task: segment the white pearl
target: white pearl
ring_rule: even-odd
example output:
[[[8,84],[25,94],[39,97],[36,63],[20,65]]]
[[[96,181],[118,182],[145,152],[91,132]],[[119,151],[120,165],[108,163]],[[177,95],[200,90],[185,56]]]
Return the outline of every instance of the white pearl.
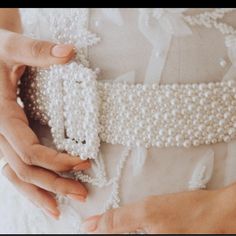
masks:
[[[200,144],[199,140],[194,140],[193,143],[194,146],[199,146]]]
[[[220,66],[222,67],[224,67],[228,64],[227,63],[222,57],[220,60]]]
[[[187,141],[184,141],[183,146],[187,148],[190,147],[191,143],[189,140],[185,140]]]

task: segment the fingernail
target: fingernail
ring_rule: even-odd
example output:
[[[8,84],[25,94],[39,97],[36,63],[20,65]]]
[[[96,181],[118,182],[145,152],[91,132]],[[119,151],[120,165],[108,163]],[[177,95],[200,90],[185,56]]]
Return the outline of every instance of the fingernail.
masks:
[[[66,57],[70,55],[74,50],[73,51],[73,46],[71,45],[64,45],[60,44],[62,45],[56,45],[52,48],[51,52],[53,56],[58,57]]]
[[[79,164],[74,167],[73,166],[73,170],[85,170],[91,167],[91,165],[90,161],[87,161],[83,162]]]
[[[59,214],[60,216],[59,210],[58,212],[52,211],[49,209],[44,209],[45,211],[48,215],[53,217],[53,218],[58,220],[59,218]]]
[[[96,230],[98,223],[98,221],[101,216],[99,215],[95,216],[89,218],[81,224],[81,230],[84,232],[92,232]]]
[[[78,200],[84,202],[86,201],[86,197],[82,196],[83,195],[73,194],[67,194],[67,198],[68,197],[73,200]]]

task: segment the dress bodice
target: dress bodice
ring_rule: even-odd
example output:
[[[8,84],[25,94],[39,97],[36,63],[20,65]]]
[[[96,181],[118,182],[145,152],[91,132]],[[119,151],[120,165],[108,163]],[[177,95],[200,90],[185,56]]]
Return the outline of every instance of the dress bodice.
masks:
[[[21,9],[22,21],[25,34],[38,39],[51,40],[58,43],[72,43],[76,46],[77,55],[74,61],[79,64],[94,71],[99,82],[120,83],[148,85],[155,83],[160,85],[227,82],[236,79],[236,52],[235,9],[163,9],[159,8],[149,9]],[[233,138],[225,141],[187,147],[179,147],[175,146],[161,147],[154,146],[148,147],[141,145],[133,147],[115,143],[101,143],[98,158],[93,160],[92,170],[85,172],[73,173],[74,177],[86,183],[90,193],[87,202],[83,205],[59,196],[64,213],[60,222],[62,222],[60,228],[56,222],[51,223],[52,232],[79,232],[78,223],[81,219],[91,215],[100,213],[109,208],[114,207],[137,200],[149,195],[185,191],[202,188],[219,188],[235,181],[236,177],[234,167],[236,163],[235,154],[235,140]],[[32,126],[43,144],[54,147],[51,134],[49,128],[34,121]],[[44,229],[39,227],[34,229],[40,232]],[[80,107],[79,103],[74,103],[75,107]],[[208,106],[204,101],[201,107]],[[71,225],[70,231],[65,225]],[[44,117],[45,124],[49,117]],[[72,126],[70,121],[66,127]],[[37,213],[39,218],[43,216]],[[78,125],[76,131],[80,130]]]

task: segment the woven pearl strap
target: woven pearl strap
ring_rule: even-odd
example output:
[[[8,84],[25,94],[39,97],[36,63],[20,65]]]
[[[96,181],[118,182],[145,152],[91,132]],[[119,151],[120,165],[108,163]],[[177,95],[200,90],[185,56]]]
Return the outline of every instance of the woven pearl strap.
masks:
[[[130,147],[140,146],[151,147],[186,147],[230,141],[236,135],[236,83],[232,81],[209,83],[159,85],[155,84],[136,84],[96,81],[97,74],[90,69],[75,63],[53,66],[47,70],[31,70],[27,79],[22,79],[21,97],[27,110],[33,118],[38,119],[43,123],[49,123],[54,141],[58,149],[65,150],[73,155],[78,155],[82,158],[96,158],[99,149],[100,141],[113,144],[120,144]]]

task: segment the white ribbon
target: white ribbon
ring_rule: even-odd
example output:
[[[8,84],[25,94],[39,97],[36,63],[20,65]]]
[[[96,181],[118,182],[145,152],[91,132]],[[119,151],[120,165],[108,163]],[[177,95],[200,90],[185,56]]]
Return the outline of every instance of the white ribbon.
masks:
[[[161,77],[162,71],[164,67],[173,34],[175,36],[184,36],[189,35],[193,32],[191,30],[185,22],[182,13],[186,10],[185,8],[175,9],[166,9],[162,8],[148,9],[140,9],[139,22],[139,29],[154,47],[152,53],[147,70],[144,83],[148,83],[159,82]]]

